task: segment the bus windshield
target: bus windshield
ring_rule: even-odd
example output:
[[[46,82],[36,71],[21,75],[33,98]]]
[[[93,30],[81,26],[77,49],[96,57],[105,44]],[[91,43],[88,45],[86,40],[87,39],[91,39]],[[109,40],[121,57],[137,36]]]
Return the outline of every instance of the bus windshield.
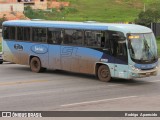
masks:
[[[154,62],[157,58],[157,50],[156,41],[154,36],[153,33],[149,33],[145,34],[131,34],[128,36],[129,40],[130,55],[133,61],[143,63],[148,62],[146,63],[150,62]]]

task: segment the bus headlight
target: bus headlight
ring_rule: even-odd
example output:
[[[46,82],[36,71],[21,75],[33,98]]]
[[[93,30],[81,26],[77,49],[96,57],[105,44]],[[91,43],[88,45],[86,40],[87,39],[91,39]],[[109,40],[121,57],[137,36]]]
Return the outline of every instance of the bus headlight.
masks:
[[[140,69],[135,67],[132,65],[130,65],[131,69],[134,71],[140,71]]]

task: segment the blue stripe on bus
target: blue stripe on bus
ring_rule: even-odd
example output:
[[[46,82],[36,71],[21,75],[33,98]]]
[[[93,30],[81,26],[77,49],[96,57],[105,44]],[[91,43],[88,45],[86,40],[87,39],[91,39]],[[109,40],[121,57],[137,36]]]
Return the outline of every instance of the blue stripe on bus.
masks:
[[[128,62],[126,61],[122,61],[124,60],[119,59],[115,56],[112,56],[108,54],[104,53],[102,57],[100,58],[103,59],[108,60],[107,63],[120,64],[128,65]]]
[[[152,69],[156,67],[158,64],[158,62],[150,64],[135,64],[134,66],[137,68],[144,70]]]

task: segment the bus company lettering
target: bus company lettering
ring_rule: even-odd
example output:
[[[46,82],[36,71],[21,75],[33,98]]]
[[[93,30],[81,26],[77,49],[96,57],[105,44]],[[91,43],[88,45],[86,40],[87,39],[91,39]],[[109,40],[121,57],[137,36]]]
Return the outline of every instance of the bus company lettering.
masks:
[[[35,53],[39,54],[43,54],[47,53],[48,50],[46,49],[48,48],[42,45],[35,45],[31,47],[31,50]]]
[[[101,62],[108,62],[108,59],[101,59]]]
[[[23,46],[18,44],[15,44],[14,47],[14,49],[21,51],[23,50]]]
[[[44,49],[43,48],[39,46],[35,46],[35,51],[37,51],[44,52]]]

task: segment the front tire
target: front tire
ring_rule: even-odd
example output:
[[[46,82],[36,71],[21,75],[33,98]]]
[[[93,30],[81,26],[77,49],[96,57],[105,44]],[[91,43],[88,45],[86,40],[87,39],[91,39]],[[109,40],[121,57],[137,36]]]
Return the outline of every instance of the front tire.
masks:
[[[111,80],[111,76],[110,72],[109,67],[105,65],[100,65],[102,66],[99,66],[98,70],[97,75],[100,81],[107,82],[109,82]]]
[[[35,57],[33,57],[30,62],[30,65],[31,71],[38,73],[41,72],[42,68],[41,66],[41,62],[39,58]]]

